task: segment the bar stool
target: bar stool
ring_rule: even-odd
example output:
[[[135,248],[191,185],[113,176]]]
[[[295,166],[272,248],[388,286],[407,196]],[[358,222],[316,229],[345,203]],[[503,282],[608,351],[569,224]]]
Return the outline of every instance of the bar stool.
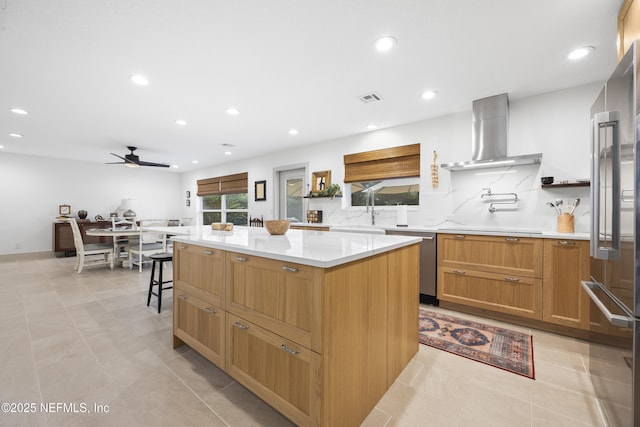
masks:
[[[174,287],[163,287],[163,284],[172,283],[172,280],[163,281],[163,262],[172,262],[172,253],[158,253],[150,256],[152,262],[151,277],[149,285],[147,304],[149,307],[152,294],[158,297],[158,314],[161,310],[162,292],[164,290],[172,289]],[[156,262],[158,263],[159,273],[158,280],[155,280],[155,274]],[[153,286],[158,286],[158,290],[156,294],[153,291]]]

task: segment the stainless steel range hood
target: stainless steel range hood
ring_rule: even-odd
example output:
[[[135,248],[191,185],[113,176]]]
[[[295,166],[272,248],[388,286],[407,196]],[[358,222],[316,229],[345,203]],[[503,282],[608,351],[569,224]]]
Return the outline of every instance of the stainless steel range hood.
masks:
[[[490,168],[541,163],[542,153],[526,155],[512,156],[507,156],[508,132],[508,97],[506,93],[473,101],[472,108],[472,117],[473,121],[472,132],[472,160],[453,163],[440,164],[442,168],[454,171],[484,168]]]

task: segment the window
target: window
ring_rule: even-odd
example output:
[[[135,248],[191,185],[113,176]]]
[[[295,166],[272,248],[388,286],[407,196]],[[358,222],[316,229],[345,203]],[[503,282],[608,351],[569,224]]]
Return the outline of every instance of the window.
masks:
[[[419,178],[406,178],[359,182],[351,183],[351,206],[367,206],[367,197],[371,191],[374,193],[375,206],[414,205],[419,205]]]
[[[202,197],[202,212],[203,224],[209,224],[215,222],[228,222],[237,225],[248,225],[248,173],[243,173],[198,180],[198,196]]]
[[[207,195],[202,197],[202,206],[203,224],[209,224],[215,222],[227,222],[236,225],[248,225],[248,193],[235,193],[237,194]]]

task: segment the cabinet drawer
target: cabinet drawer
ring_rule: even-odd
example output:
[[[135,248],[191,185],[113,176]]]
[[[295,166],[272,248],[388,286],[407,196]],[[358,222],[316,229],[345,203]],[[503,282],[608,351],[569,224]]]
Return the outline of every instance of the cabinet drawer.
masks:
[[[241,318],[227,314],[227,372],[233,377],[298,425],[311,425],[311,419],[319,420],[321,405],[321,391],[319,386],[321,379],[321,356],[300,345],[296,344]]]
[[[542,311],[542,280],[536,278],[515,276],[456,268],[440,267],[438,271],[438,298],[444,301],[454,302],[535,319],[541,319]]]
[[[319,344],[320,324],[322,304],[321,286],[323,271],[317,268],[286,262],[228,252],[226,264],[227,283],[226,296],[226,310],[273,332],[320,353],[320,349],[311,345],[312,339],[311,334],[318,334],[314,342]]]
[[[225,321],[225,313],[221,308],[194,296],[176,287],[174,291],[174,335],[190,346],[220,368],[224,369]]]
[[[463,268],[467,269],[528,277],[542,278],[543,252],[543,239],[527,238],[512,236],[492,236],[453,234],[438,234],[438,266]]]
[[[174,257],[179,262],[174,262],[174,283],[191,293],[202,298],[213,298],[213,303],[222,307],[224,302],[223,296],[224,288],[224,251],[200,246],[180,243],[174,244]]]

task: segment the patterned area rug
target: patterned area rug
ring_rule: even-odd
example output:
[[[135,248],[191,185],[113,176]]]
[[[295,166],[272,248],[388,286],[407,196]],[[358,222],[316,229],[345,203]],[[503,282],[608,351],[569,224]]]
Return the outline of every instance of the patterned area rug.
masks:
[[[439,349],[512,372],[529,378],[534,379],[533,349],[532,336],[526,334],[462,319],[452,316],[429,311],[421,307],[419,322],[419,337],[420,343]]]

